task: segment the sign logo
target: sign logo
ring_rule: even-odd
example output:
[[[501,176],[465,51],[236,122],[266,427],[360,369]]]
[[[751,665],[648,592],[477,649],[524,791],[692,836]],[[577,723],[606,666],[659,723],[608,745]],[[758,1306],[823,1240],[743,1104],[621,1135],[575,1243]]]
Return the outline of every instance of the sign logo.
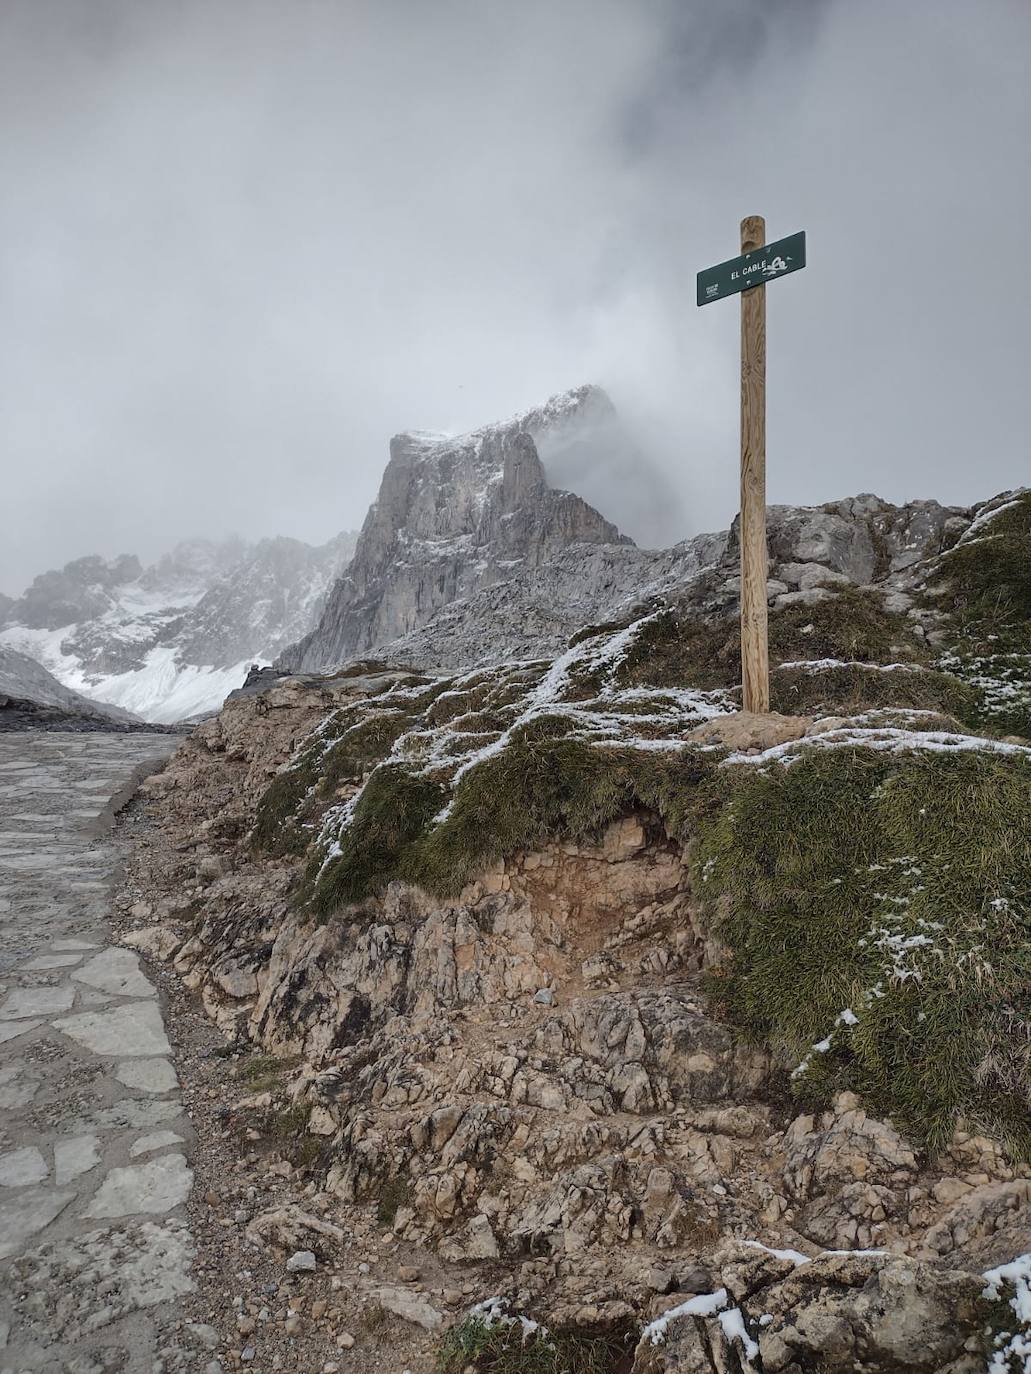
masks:
[[[802,268],[806,265],[805,231],[801,232],[705,270],[697,274],[697,302],[699,306],[724,297],[741,292]]]

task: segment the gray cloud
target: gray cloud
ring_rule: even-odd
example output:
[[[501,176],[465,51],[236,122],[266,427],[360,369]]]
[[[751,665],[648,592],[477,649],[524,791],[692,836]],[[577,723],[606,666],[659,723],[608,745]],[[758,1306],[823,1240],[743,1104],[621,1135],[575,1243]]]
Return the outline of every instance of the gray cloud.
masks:
[[[660,518],[636,537],[665,540],[728,522],[736,505],[737,307],[694,307],[694,272],[735,252],[739,217],[765,212],[771,238],[806,227],[811,266],[770,290],[770,500],[817,501],[872,488],[885,496],[973,500],[1029,476],[1022,395],[1031,339],[1031,277],[1019,267],[1028,202],[1030,12],[1023,0],[866,0],[439,0],[3,0],[0,16],[0,445],[3,462],[0,588],[15,593],[36,571],[87,551],[154,553],[182,534],[289,533],[317,541],[360,522],[379,482],[389,435],[402,427],[469,428],[588,378],[606,385],[662,468]],[[585,493],[619,520],[620,481],[603,473]]]

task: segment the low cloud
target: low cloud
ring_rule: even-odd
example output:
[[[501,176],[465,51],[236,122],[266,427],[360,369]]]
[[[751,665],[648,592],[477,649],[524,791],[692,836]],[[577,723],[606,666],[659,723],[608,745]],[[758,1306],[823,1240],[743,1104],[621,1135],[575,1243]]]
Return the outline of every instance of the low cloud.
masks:
[[[694,272],[735,252],[741,215],[764,212],[771,238],[806,228],[810,267],[769,290],[770,500],[817,501],[871,489],[889,497],[972,501],[1028,475],[1022,396],[1031,336],[1031,286],[1019,264],[1029,196],[1024,141],[1030,122],[1031,11],[1016,0],[846,4],[846,0],[524,0],[444,0],[432,7],[416,0],[8,0],[0,12],[0,242],[0,445],[5,465],[0,589],[15,593],[37,571],[88,551],[155,553],[184,534],[286,533],[316,541],[360,523],[379,482],[390,434],[406,427],[463,429],[510,413],[585,379],[605,384],[656,466],[654,518],[638,513],[634,537],[657,543],[729,522],[737,503],[737,303],[694,307]],[[583,491],[617,521],[633,473],[603,472]]]

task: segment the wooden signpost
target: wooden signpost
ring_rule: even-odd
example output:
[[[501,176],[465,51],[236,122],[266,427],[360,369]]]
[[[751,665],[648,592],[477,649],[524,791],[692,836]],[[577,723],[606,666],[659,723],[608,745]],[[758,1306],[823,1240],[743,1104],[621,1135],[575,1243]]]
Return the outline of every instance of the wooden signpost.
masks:
[[[766,310],[765,283],[805,266],[805,232],[765,245],[765,220],[759,216],[749,216],[741,222],[741,256],[701,272],[697,275],[697,302],[698,306],[741,292],[741,413],[740,580],[743,711],[767,713],[770,705],[768,648],[765,447]]]

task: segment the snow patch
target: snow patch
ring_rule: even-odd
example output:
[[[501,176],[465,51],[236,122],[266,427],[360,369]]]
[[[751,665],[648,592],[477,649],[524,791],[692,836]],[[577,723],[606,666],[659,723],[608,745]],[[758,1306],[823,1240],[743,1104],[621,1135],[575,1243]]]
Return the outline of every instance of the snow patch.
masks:
[[[805,756],[806,751],[848,748],[894,753],[936,752],[942,753],[982,752],[1018,757],[1031,761],[1031,748],[988,738],[938,730],[922,732],[891,727],[873,728],[851,726],[776,745],[756,754],[734,753],[722,761],[720,767],[741,764],[762,766],[782,761],[787,766]]]

